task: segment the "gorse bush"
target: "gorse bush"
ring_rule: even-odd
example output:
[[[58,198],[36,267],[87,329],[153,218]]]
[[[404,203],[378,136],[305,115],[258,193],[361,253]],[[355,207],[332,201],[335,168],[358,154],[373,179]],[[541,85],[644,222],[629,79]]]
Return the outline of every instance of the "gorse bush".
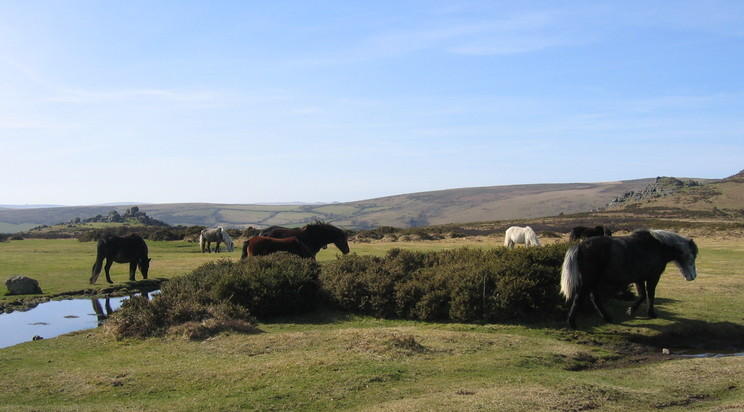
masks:
[[[299,313],[312,309],[317,301],[319,266],[315,261],[281,253],[252,259],[245,262],[220,261],[205,264],[184,276],[175,278],[163,284],[160,294],[149,300],[144,297],[136,297],[126,301],[107,323],[107,327],[118,337],[141,337],[162,335],[171,328],[195,321],[203,330],[191,331],[190,336],[204,336],[207,328],[212,332],[248,324],[253,316],[262,317]]]
[[[567,245],[552,245],[540,248],[494,249],[488,250],[464,249],[436,252],[415,252],[392,249],[383,257],[348,255],[324,266],[320,279],[322,286],[330,301],[345,310],[382,317],[401,317],[410,319],[471,321],[480,320],[518,320],[543,312],[552,313],[562,302],[559,293],[560,269]]]
[[[557,244],[538,248],[496,249],[485,250],[465,248],[438,252],[416,252],[392,249],[383,257],[346,255],[321,267],[317,262],[284,253],[252,258],[244,262],[220,261],[204,264],[187,275],[173,279],[163,285],[161,293],[151,300],[141,297],[128,300],[106,325],[118,337],[140,337],[161,335],[171,330],[193,337],[204,337],[222,330],[249,329],[253,316],[261,318],[302,313],[311,310],[322,298],[344,310],[380,317],[426,320],[481,321],[512,320],[525,320],[537,315],[554,314],[562,302],[559,293],[560,268],[567,245]]]

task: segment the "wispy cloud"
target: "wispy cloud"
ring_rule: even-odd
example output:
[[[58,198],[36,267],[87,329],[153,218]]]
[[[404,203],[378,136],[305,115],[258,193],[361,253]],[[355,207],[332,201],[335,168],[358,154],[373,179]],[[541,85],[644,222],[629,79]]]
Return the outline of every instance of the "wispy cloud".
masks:
[[[509,54],[535,52],[549,48],[575,45],[585,41],[573,37],[570,31],[563,28],[562,16],[558,12],[546,11],[535,11],[515,14],[501,18],[481,19],[464,23],[459,19],[443,19],[435,21],[423,21],[418,27],[401,29],[390,29],[370,34],[358,40],[356,44],[335,52],[334,54],[301,59],[302,63],[317,64],[340,64],[361,62],[398,57],[421,51],[437,51],[450,54],[471,55]]]
[[[218,98],[216,93],[208,91],[187,91],[164,89],[118,89],[97,91],[78,89],[64,89],[49,97],[40,99],[45,102],[85,104],[107,102],[140,100],[151,100],[190,103],[202,103],[212,101]]]

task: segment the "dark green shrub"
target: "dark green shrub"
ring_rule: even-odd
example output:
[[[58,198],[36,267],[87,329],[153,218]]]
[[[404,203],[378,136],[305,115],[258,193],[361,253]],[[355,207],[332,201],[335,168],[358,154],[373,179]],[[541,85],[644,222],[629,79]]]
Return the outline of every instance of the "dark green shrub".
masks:
[[[160,294],[149,301],[145,298],[134,298],[127,301],[117,313],[106,323],[117,337],[139,337],[163,335],[169,328],[190,322],[212,322],[206,329],[213,331],[224,330],[213,322],[218,321],[225,325],[235,320],[250,321],[251,315],[262,317],[300,313],[311,309],[318,300],[318,278],[320,267],[315,261],[283,253],[278,253],[269,256],[254,258],[244,262],[221,261],[208,263],[183,276],[175,278],[163,284]],[[201,331],[189,335],[201,336]]]
[[[555,313],[561,302],[559,291],[560,268],[567,245],[552,245],[539,248],[498,249],[484,250],[467,248],[437,252],[414,252],[391,249],[384,258],[362,257],[353,255],[345,256],[325,266],[321,275],[321,283],[331,302],[347,310],[377,316],[390,317],[395,316],[412,319],[464,321],[522,319],[538,313]]]

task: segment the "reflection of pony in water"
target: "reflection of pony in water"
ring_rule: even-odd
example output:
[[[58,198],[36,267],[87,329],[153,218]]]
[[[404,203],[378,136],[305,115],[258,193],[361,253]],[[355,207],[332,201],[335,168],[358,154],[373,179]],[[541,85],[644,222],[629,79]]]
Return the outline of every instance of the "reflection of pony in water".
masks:
[[[105,311],[98,299],[99,298],[91,298],[91,302],[95,313],[97,317],[98,325],[100,327],[107,318],[114,312],[111,306],[110,301],[110,297],[106,295],[105,300]]]
[[[143,279],[147,279],[150,260],[148,257],[148,249],[143,238],[135,234],[124,237],[114,236],[110,236],[100,239],[97,244],[97,255],[96,260],[92,268],[92,274],[89,283],[94,284],[99,276],[102,268],[104,257],[106,260],[105,269],[106,279],[108,283],[113,283],[110,277],[110,268],[114,262],[119,263],[130,263],[130,271],[129,280],[134,281],[137,267],[139,267]]]
[[[255,236],[245,241],[244,246],[243,244],[241,259],[244,259],[250,256],[263,256],[282,251],[297,255],[304,258],[314,258],[314,255],[308,247],[296,237],[279,238],[275,238],[263,236]]]
[[[577,226],[572,229],[570,234],[569,241],[576,241],[587,238],[595,236],[612,236],[612,232],[608,229],[602,226],[597,226],[594,228],[590,228],[582,226]]]
[[[216,228],[202,230],[199,237],[199,242],[202,253],[208,252],[211,253],[211,242],[216,242],[215,252],[219,254],[220,250],[219,247],[221,242],[225,244],[228,252],[232,252],[234,248],[232,239],[227,232],[221,225]]]
[[[273,226],[263,230],[259,234],[259,236],[278,238],[296,237],[308,248],[313,257],[328,244],[333,243],[344,254],[349,253],[349,247],[346,232],[338,227],[322,222],[317,222],[303,226],[302,228],[285,228],[277,226]]]
[[[654,306],[655,288],[668,262],[674,261],[688,281],[694,280],[697,274],[695,264],[698,249],[694,241],[669,231],[657,230],[640,230],[633,232],[630,236],[614,237],[599,236],[590,238],[573,246],[566,252],[562,267],[561,278],[561,292],[571,304],[568,319],[569,327],[576,328],[575,319],[577,307],[588,296],[596,310],[604,320],[609,322],[610,318],[601,304],[600,297],[610,295],[634,282],[640,297],[628,309],[627,314],[631,315],[643,301],[647,301],[648,317],[656,317]]]
[[[511,249],[516,244],[525,244],[525,246],[540,246],[540,243],[534,230],[530,226],[523,227],[513,226],[506,229],[505,235],[504,246]]]

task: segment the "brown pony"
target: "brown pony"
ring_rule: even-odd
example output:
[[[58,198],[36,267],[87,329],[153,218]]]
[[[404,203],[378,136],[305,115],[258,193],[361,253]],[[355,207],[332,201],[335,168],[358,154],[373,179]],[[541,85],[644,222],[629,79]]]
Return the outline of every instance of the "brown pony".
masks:
[[[275,238],[263,236],[254,236],[244,242],[241,259],[244,259],[250,256],[262,256],[277,252],[284,251],[305,258],[314,258],[314,255],[307,246],[296,237],[280,238]]]
[[[282,238],[297,237],[310,251],[313,257],[321,250],[325,248],[328,244],[333,243],[344,254],[349,254],[349,248],[347,236],[344,230],[332,225],[321,222],[317,222],[303,226],[302,228],[287,228],[276,226],[272,226],[259,232],[259,236],[275,238]]]

